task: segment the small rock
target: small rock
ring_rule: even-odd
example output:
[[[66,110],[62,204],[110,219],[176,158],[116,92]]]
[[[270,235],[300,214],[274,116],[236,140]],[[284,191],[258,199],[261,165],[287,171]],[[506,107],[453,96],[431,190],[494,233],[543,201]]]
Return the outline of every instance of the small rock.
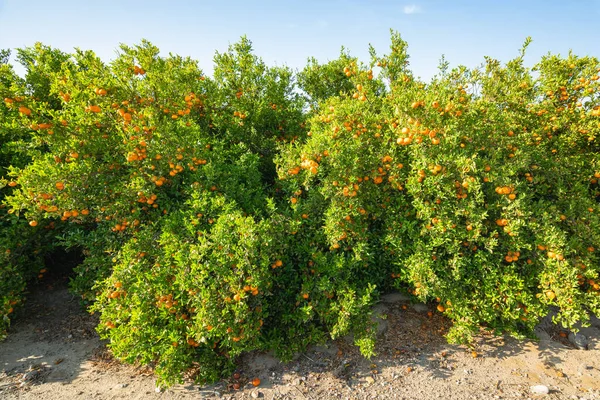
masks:
[[[536,386],[531,386],[530,389],[531,393],[536,394],[549,394],[550,391],[548,387],[544,385],[534,385]]]
[[[427,305],[422,303],[414,303],[416,304],[412,304],[412,308],[417,312],[421,313],[425,313],[429,310]]]
[[[568,336],[568,338],[569,342],[576,346],[578,349],[587,350],[589,342],[588,338],[584,335],[580,333],[578,334],[571,332],[570,332]]]
[[[262,397],[263,396],[262,392],[258,391],[254,391],[252,392],[251,393],[251,397],[255,399],[258,398]]]
[[[600,318],[594,315],[590,315],[590,322],[591,326],[596,326],[594,327],[600,328]]]
[[[378,337],[382,337],[387,331],[389,327],[389,323],[387,320],[380,318],[376,318],[375,320],[377,324],[377,335]]]
[[[370,385],[374,383],[375,381],[375,379],[373,377],[369,376],[367,377],[366,378],[366,382]]]
[[[155,391],[156,393],[160,393],[162,392],[162,388],[157,386],[156,388],[155,386]]]
[[[405,302],[410,300],[410,296],[407,295],[403,293],[397,292],[392,292],[381,296],[381,301],[385,303],[392,303]]]
[[[123,384],[118,384],[116,387],[116,388],[121,389],[125,388],[129,385],[126,383],[121,383]]]

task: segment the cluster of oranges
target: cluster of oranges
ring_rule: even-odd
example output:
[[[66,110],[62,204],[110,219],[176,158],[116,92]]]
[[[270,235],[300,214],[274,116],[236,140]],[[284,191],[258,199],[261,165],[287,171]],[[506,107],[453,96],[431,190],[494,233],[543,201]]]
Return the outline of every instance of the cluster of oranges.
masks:
[[[133,71],[134,75],[145,75],[146,73],[146,71],[142,68],[136,65],[133,67]]]
[[[513,186],[500,186],[495,188],[495,192],[498,194],[502,195],[506,195],[510,200],[512,200],[516,199],[516,195],[515,190]]]
[[[156,306],[160,308],[165,308],[169,310],[170,313],[172,309],[174,314],[176,311],[174,307],[178,305],[178,301],[173,299],[173,294],[170,293],[165,295],[157,296]]]
[[[146,142],[141,140],[140,145],[140,146],[135,148],[130,152],[128,153],[126,158],[127,162],[141,161],[147,158]]]
[[[319,165],[317,161],[308,158],[304,158],[301,163],[300,167],[303,169],[310,171],[311,174],[317,174]]]

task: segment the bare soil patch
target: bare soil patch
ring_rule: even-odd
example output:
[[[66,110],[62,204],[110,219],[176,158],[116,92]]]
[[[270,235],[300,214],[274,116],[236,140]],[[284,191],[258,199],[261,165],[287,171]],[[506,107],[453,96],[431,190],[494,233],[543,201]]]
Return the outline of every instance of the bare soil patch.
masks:
[[[594,318],[592,327],[582,330],[587,340],[588,350],[579,349],[568,339],[568,333],[546,321],[539,325],[539,341],[520,341],[510,338],[481,335],[473,347],[448,345],[443,336],[451,322],[424,304],[410,304],[407,298],[398,293],[385,296],[376,309],[381,325],[376,357],[370,360],[363,358],[349,340],[330,341],[326,346],[315,346],[286,365],[269,354],[253,353],[241,358],[236,376],[213,385],[202,387],[191,384],[179,385],[162,392],[156,392],[153,372],[147,368],[124,365],[113,359],[94,329],[98,320],[81,309],[76,298],[68,292],[65,278],[33,288],[26,306],[12,326],[8,339],[0,344],[0,399],[152,399],[217,398],[240,399],[254,398],[281,399],[500,399],[508,398],[600,399],[600,321]],[[537,394],[532,387],[541,385],[548,388],[549,394]],[[256,389],[250,382],[259,377],[262,383]]]

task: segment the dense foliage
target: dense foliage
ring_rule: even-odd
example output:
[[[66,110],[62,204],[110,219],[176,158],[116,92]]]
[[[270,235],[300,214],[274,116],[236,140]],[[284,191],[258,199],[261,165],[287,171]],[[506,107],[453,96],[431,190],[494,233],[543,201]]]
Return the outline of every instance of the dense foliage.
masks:
[[[286,67],[268,67],[254,53],[246,37],[216,56],[213,77],[205,76],[192,59],[171,55],[164,58],[148,41],[132,47],[122,46],[119,56],[108,65],[88,50],[69,54],[40,45],[18,51],[17,59],[26,70],[24,78],[16,75],[5,51],[0,56],[0,201],[0,331],[6,332],[11,314],[20,303],[27,283],[45,276],[44,256],[58,247],[79,249],[85,258],[74,270],[70,288],[102,319],[98,330],[118,358],[153,365],[163,386],[188,376],[202,382],[214,381],[231,371],[236,356],[251,350],[273,350],[285,360],[310,344],[352,333],[365,356],[374,354],[375,329],[369,311],[382,292],[401,289],[424,301],[431,301],[455,323],[447,339],[467,343],[480,328],[516,335],[531,335],[536,322],[555,306],[559,311],[555,320],[569,329],[600,311],[599,264],[600,230],[600,129],[599,60],[589,57],[547,55],[532,69],[522,63],[527,41],[520,55],[505,65],[488,58],[481,69],[440,67],[440,73],[429,83],[422,82],[410,72],[406,42],[392,32],[390,53],[379,57],[373,48],[368,65],[342,51],[339,59],[320,65],[314,58],[298,75]]]

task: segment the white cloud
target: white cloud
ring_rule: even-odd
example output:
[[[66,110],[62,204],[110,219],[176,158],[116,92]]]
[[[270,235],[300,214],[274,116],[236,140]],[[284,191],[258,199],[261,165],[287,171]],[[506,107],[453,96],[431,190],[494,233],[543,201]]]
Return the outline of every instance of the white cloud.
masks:
[[[404,6],[403,11],[405,14],[414,14],[419,13],[421,12],[421,8],[418,6],[414,4],[410,5]]]

